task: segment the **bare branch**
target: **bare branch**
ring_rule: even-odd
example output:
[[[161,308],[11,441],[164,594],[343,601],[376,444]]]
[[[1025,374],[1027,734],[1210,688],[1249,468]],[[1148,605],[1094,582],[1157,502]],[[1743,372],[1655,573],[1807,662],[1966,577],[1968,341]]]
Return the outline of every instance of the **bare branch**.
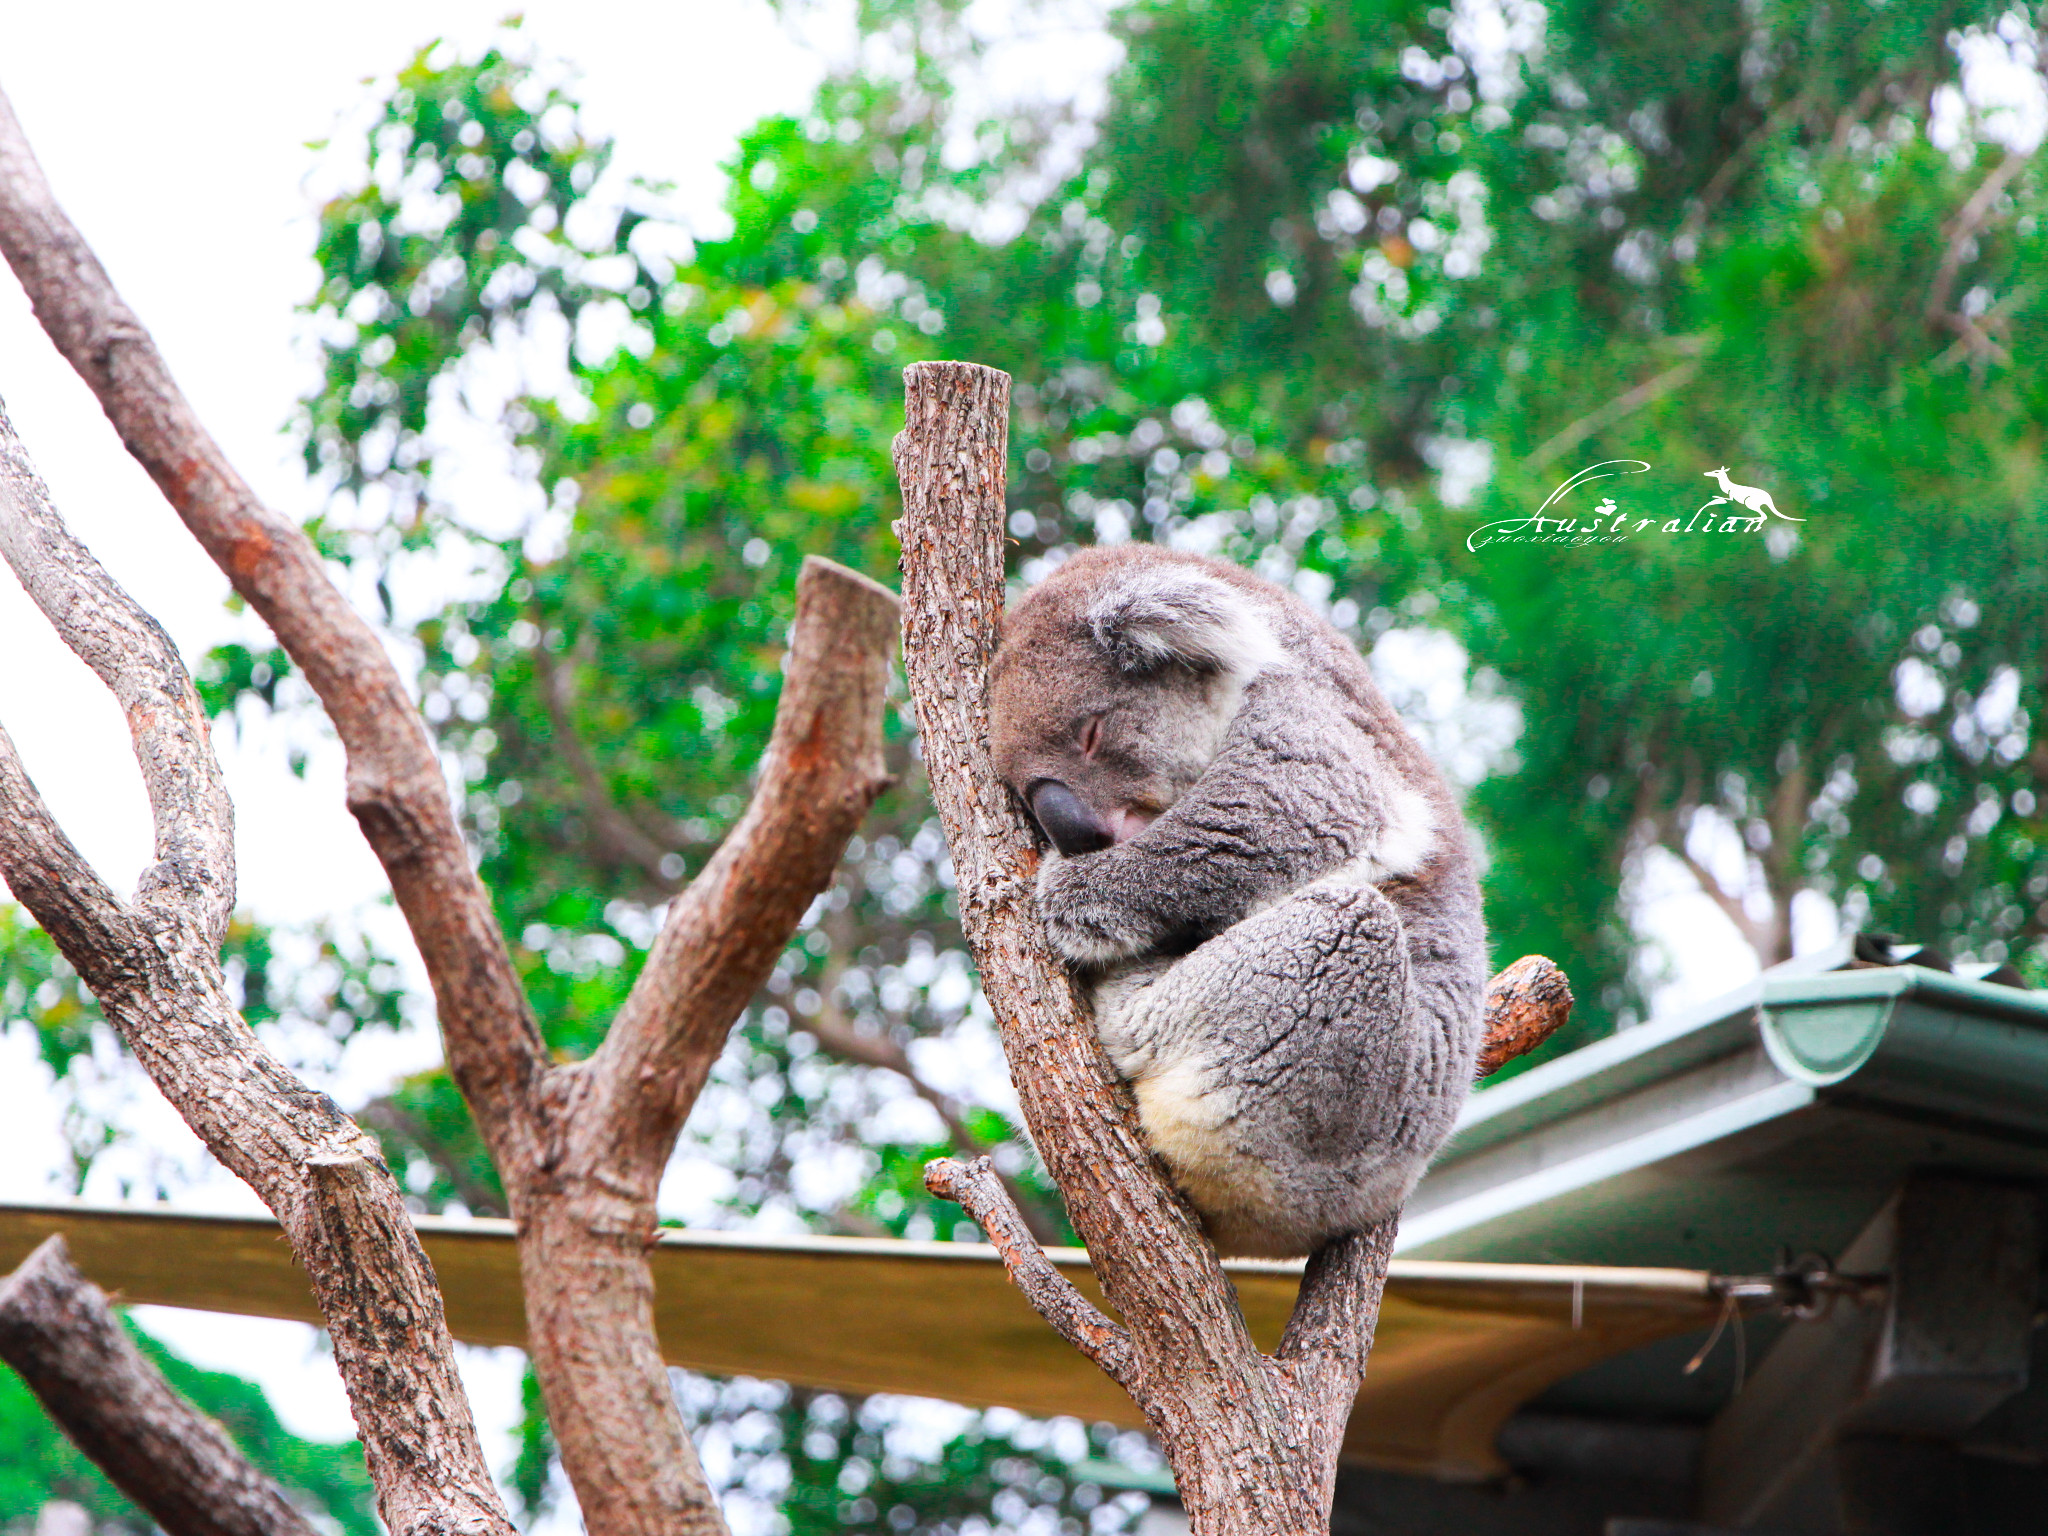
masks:
[[[112,956],[137,941],[132,916],[61,829],[24,769],[10,736],[0,726],[0,869],[13,893],[66,953]],[[95,978],[81,971],[90,987]]]
[[[1987,221],[1998,198],[2029,161],[2029,153],[2010,149],[1995,168],[1989,172],[1946,227],[1950,239],[1930,287],[1923,314],[1929,326],[1942,325],[1968,333],[1971,328],[1968,317],[1948,313],[1954,285],[1970,245]],[[1986,336],[1985,344],[1994,346]]]
[[[248,1462],[219,1425],[182,1398],[122,1329],[104,1294],[71,1264],[63,1236],[48,1237],[0,1287],[0,1356],[21,1375],[52,1419],[122,1492],[144,1509],[169,1536],[315,1536],[314,1528],[274,1482]]]
[[[682,1122],[739,1013],[762,984],[811,900],[827,887],[848,839],[889,780],[883,763],[881,727],[898,611],[895,595],[877,583],[821,558],[805,559],[783,689],[758,788],[743,817],[690,887],[676,900],[644,967],[589,1070],[609,1120],[607,1135],[631,1139],[634,1164],[658,1177]]]
[[[505,1196],[469,1171],[459,1149],[448,1147],[424,1119],[407,1109],[394,1095],[386,1094],[369,1101],[354,1114],[357,1123],[382,1139],[387,1136],[407,1140],[427,1153],[433,1164],[472,1216],[504,1216]]]
[[[906,368],[907,423],[894,448],[906,509],[899,530],[904,549],[905,653],[927,769],[952,852],[962,921],[999,1022],[1027,1121],[1092,1253],[1112,1235],[1156,1227],[1172,1234],[1142,1276],[1111,1263],[1102,1270],[1105,1288],[1120,1313],[1164,1308],[1169,1290],[1227,1282],[1187,1206],[1160,1181],[1136,1124],[1133,1103],[1082,1014],[1066,969],[1044,946],[1030,898],[1035,846],[988,759],[987,674],[1004,597],[1004,478],[1009,377],[994,370],[951,362]],[[1184,1263],[1187,1273],[1169,1279],[1168,1270]],[[1083,1188],[1086,1216],[1072,1197]]]
[[[530,1139],[531,1096],[548,1059],[487,897],[472,869],[434,748],[395,668],[376,636],[327,577],[318,553],[301,530],[260,502],[197,419],[149,336],[55,199],[8,102],[0,96],[0,249],[19,278],[44,329],[95,394],[118,433],[231,583],[270,627],[323,703],[349,753],[348,803],[384,867],[431,976],[450,1064],[494,1149]]]
[[[802,1022],[823,1050],[849,1063],[885,1070],[897,1075],[938,1114],[959,1156],[970,1160],[987,1155],[987,1147],[965,1122],[958,1102],[925,1080],[912,1063],[905,1048],[886,1034],[866,1034],[856,1028],[836,999],[836,975],[828,974],[820,988],[821,1000],[817,1013]],[[995,1173],[1012,1203],[1018,1208],[1032,1236],[1042,1244],[1056,1244],[1063,1239],[1056,1220],[1040,1201],[1032,1197],[1013,1177],[999,1169]]]
[[[1525,471],[1540,470],[1580,445],[1588,438],[1688,383],[1700,371],[1698,359],[1688,359],[1634,387],[1573,422],[1539,446],[1521,462]]]
[[[485,1138],[518,1222],[532,1349],[585,1520],[596,1535],[724,1531],[716,1502],[695,1460],[653,1338],[651,1281],[644,1256],[661,1168],[732,1021],[761,982],[886,778],[879,742],[895,608],[886,589],[824,562],[806,563],[785,687],[759,790],[737,829],[679,899],[606,1043],[589,1062],[559,1067],[551,1061],[460,833],[435,749],[376,633],[343,600],[304,533],[259,502],[196,420],[148,336],[53,198],[10,110],[0,98],[0,243],[45,329],[96,394],[126,445],[306,676],[349,751],[349,804],[383,865],[433,982],[449,1067]],[[390,1526],[396,1531],[506,1529],[449,1356],[439,1297],[388,1171],[360,1129],[262,1053],[227,1001],[215,951],[176,926],[123,953],[130,970],[100,995],[111,1019],[217,1157],[252,1184],[283,1220],[328,1316]],[[65,851],[39,828],[16,843],[23,879]],[[96,913],[89,885],[72,913],[47,900],[37,914],[81,930]],[[73,963],[96,963],[93,943],[79,941]]]
[[[433,1275],[392,1178],[369,1138],[327,1097],[296,1079],[259,1044],[230,1000],[218,957],[221,932],[232,900],[232,817],[189,678],[161,630],[66,531],[0,415],[0,549],[71,647],[98,668],[127,711],[158,824],[158,862],[145,877],[133,910],[116,901],[58,829],[2,733],[0,743],[0,874],[85,980],[152,1080],[215,1156],[262,1197],[283,1224],[322,1304],[388,1525],[405,1536],[511,1531],[474,1433]]]
[[[1704,228],[1706,220],[1753,162],[1759,150],[1784,127],[1806,115],[1814,93],[1809,89],[1785,101],[1753,129],[1742,142],[1717,168],[1688,211],[1673,237],[1673,245],[1696,240]]]
[[[1297,1389],[1301,1422],[1296,1432],[1306,1441],[1305,1471],[1322,1479],[1317,1496],[1326,1511],[1333,1500],[1337,1462],[1347,1423],[1371,1353],[1398,1226],[1398,1216],[1328,1244],[1308,1259],[1298,1298],[1275,1359]]]
[[[1844,152],[1854,131],[1883,98],[1885,90],[1893,81],[1892,71],[1887,67],[1881,69],[1845,108],[1838,116],[1830,136],[1827,153],[1829,158],[1837,158]]]
[[[571,707],[571,674],[543,643],[531,650],[536,677],[554,736],[553,746],[568,767],[600,849],[613,860],[638,870],[657,890],[672,890],[678,882],[662,869],[664,859],[673,852],[634,823],[613,799],[575,724]]]
[[[1655,818],[1652,825],[1657,841],[1680,860],[1701,890],[1727,917],[1765,965],[1775,963],[1779,956],[1772,955],[1773,943],[1770,931],[1749,914],[1739,894],[1729,894],[1709,868],[1691,853],[1688,847],[1688,823],[1699,807],[1691,803],[1692,790],[1689,786],[1686,802],[1667,815]]]
[[[1485,1003],[1486,1030],[1475,1069],[1475,1077],[1485,1078],[1507,1063],[1536,1049],[1568,1021],[1574,1001],[1565,973],[1546,957],[1525,956],[1496,975],[1488,985]]]
[[[137,900],[145,909],[168,900],[190,915],[214,946],[224,937],[235,898],[233,815],[211,748],[205,716],[172,641],[120,587],[60,520],[4,409],[0,405],[0,553],[66,645],[86,663],[115,695],[125,714],[153,812],[156,863],[143,877]]]
[[[1684,846],[1684,838],[1682,834],[1665,839],[1665,846],[1676,854],[1701,889],[1732,922],[1746,942],[1761,956],[1766,950],[1766,937],[1758,924],[1748,913],[1740,897],[1727,892],[1710,870]]]
[[[802,572],[784,685],[758,788],[741,820],[672,909],[631,993],[595,1056],[549,1076],[549,1118],[557,1140],[548,1163],[501,1169],[509,1186],[526,1179],[526,1197],[516,1192],[530,1341],[561,1450],[589,1530],[602,1536],[724,1532],[717,1504],[695,1460],[654,1337],[652,1280],[644,1252],[655,1231],[655,1192],[683,1121],[740,1011],[761,986],[809,904],[829,883],[848,839],[885,783],[881,736],[897,601],[884,587],[826,561],[809,558]]]
[[[1354,1387],[1363,1374],[1399,1221],[1389,1220],[1329,1244],[1310,1257],[1304,1271],[1301,1293],[1275,1358],[1298,1365],[1332,1358],[1344,1367]]]
[[[988,754],[988,671],[1004,600],[1008,376],[964,363],[919,363],[906,369],[906,425],[893,450],[906,508],[898,529],[903,544],[905,655],[925,763],[954,861],[962,924],[999,1027],[1027,1126],[1067,1204],[1105,1295],[1128,1331],[1130,1364],[1117,1375],[1161,1439],[1197,1535],[1326,1530],[1338,1435],[1358,1385],[1366,1335],[1354,1328],[1355,1348],[1316,1350],[1314,1367],[1262,1357],[1249,1337],[1233,1288],[1188,1206],[1164,1181],[1139,1132],[1133,1103],[1078,1004],[1069,975],[1045,943],[1032,903],[1033,843]],[[1321,1297],[1304,1327],[1326,1334],[1321,1318],[1359,1317],[1334,1294]],[[1012,1275],[1028,1291],[1042,1283],[1016,1245],[1022,1223],[996,1238],[1024,1258]],[[1362,1285],[1364,1258],[1330,1270],[1333,1291]]]
[[[926,1165],[924,1184],[933,1195],[958,1203],[981,1226],[1000,1255],[1012,1283],[1061,1336],[1127,1389],[1136,1380],[1130,1335],[1106,1317],[1048,1261],[1010,1197],[991,1159],[984,1156],[965,1162],[943,1158]]]

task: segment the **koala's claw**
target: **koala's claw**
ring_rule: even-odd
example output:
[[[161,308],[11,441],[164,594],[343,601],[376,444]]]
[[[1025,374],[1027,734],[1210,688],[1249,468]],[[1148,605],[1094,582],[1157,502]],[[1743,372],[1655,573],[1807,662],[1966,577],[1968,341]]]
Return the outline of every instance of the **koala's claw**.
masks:
[[[1067,962],[1084,967],[1101,966],[1142,953],[1146,947],[1141,941],[1113,936],[1071,912],[1044,918],[1044,926],[1048,942]]]
[[[1040,868],[1037,884],[1038,910],[1049,945],[1067,961],[1078,966],[1101,966],[1144,953],[1151,941],[1150,936],[1130,930],[1127,923],[1118,923],[1119,908],[1094,898],[1091,864],[1098,854],[1067,858],[1050,854]]]

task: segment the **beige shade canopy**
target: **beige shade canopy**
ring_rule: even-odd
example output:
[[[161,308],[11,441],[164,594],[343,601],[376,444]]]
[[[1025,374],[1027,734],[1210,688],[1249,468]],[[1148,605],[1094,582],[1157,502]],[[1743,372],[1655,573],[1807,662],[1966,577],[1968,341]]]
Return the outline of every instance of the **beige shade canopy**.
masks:
[[[693,1370],[778,1379],[848,1393],[900,1393],[1141,1426],[1131,1400],[1050,1329],[1011,1287],[992,1249],[981,1245],[811,1237],[777,1238],[669,1230],[651,1252],[660,1343],[667,1361]],[[1459,1480],[1503,1472],[1493,1439],[1505,1417],[1546,1386],[1623,1350],[1711,1323],[1720,1305],[1698,1271],[1395,1261],[1366,1381],[1349,1427],[1346,1455],[1381,1466]],[[13,1269],[45,1236],[62,1232],[80,1269],[122,1301],[319,1323],[313,1295],[273,1220],[178,1213],[156,1207],[0,1206],[0,1273]],[[452,1334],[466,1343],[518,1347],[525,1341],[517,1253],[509,1221],[420,1219],[418,1230],[440,1280]],[[1298,1289],[1299,1265],[1239,1261],[1228,1265],[1254,1336],[1268,1350],[1276,1345]],[[1093,1299],[1101,1298],[1081,1249],[1052,1251],[1062,1271]]]

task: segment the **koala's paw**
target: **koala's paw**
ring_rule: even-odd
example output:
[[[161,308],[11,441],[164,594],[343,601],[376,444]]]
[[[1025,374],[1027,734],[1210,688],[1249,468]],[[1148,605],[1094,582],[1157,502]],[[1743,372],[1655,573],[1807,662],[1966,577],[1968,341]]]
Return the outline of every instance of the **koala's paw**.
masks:
[[[1100,893],[1101,871],[1095,867],[1099,855],[1083,855],[1070,858],[1049,852],[1041,866],[1037,880],[1037,907],[1049,943],[1066,961],[1083,966],[1102,966],[1146,952],[1151,938]]]

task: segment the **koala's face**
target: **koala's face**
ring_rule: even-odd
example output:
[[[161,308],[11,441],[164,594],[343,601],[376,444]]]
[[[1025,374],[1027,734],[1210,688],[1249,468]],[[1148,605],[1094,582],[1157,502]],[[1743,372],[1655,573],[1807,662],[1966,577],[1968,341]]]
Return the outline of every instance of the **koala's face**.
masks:
[[[1130,839],[1181,797],[1213,758],[1227,717],[1219,721],[1214,679],[1178,667],[1138,676],[1124,675],[1086,641],[1080,641],[999,673],[992,700],[992,734],[998,772],[1024,802],[1051,844],[1065,856],[1091,852]]]
[[[1003,646],[991,670],[991,737],[997,771],[1025,804],[1051,845],[1065,856],[1094,852],[1134,837],[1185,794],[1216,756],[1251,670],[1200,649],[1215,640],[1219,609],[1229,623],[1258,621],[1229,607],[1238,599],[1215,578],[1164,556],[1080,556],[1027,596],[1006,619]]]

